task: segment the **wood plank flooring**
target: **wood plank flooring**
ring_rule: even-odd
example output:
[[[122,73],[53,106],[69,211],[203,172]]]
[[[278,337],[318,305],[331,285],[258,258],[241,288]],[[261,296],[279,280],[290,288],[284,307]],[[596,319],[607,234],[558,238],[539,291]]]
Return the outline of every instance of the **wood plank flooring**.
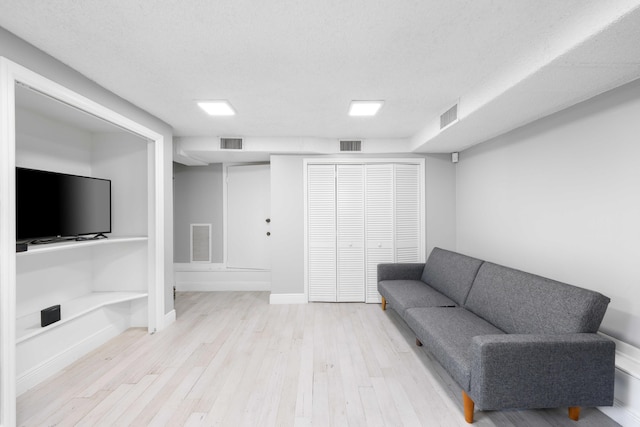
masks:
[[[430,356],[424,347],[415,347],[413,334],[392,310],[382,311],[379,306],[354,303],[315,303],[303,305],[268,305],[268,292],[178,293],[176,302],[177,322],[163,331],[149,336],[144,329],[132,328],[18,398],[18,425],[27,426],[290,426],[465,426],[459,388]],[[583,408],[579,424],[569,420],[565,409],[552,410],[476,412],[476,426],[565,426],[605,427],[618,425],[594,408]]]

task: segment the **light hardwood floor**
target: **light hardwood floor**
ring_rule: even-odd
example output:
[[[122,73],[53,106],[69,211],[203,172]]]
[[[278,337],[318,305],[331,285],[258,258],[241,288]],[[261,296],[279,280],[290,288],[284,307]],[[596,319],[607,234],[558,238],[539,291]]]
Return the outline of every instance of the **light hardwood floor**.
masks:
[[[392,310],[382,311],[379,306],[355,303],[315,303],[303,305],[268,305],[268,292],[213,292],[209,293],[178,293],[176,303],[177,321],[164,331],[149,336],[144,329],[131,329],[81,359],[63,372],[24,394],[18,400],[18,425],[33,426],[73,425],[88,426],[106,425],[227,426],[465,426],[459,388],[422,347],[415,347],[412,333]],[[565,409],[526,411],[475,412],[476,426],[613,426],[618,425],[594,408],[583,408],[579,423],[569,420]]]

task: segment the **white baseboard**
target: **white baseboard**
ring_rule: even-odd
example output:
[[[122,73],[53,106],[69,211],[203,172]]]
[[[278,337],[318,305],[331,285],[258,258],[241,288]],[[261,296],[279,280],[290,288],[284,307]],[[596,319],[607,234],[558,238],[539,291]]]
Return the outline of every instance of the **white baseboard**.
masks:
[[[599,410],[618,423],[626,427],[640,427],[640,349],[611,337],[604,335],[616,343],[616,365],[614,399],[614,405],[611,407],[600,407]]]
[[[271,282],[251,281],[246,282],[242,281],[230,281],[228,282],[176,282],[176,291],[197,292],[233,291],[270,291],[271,287]]]
[[[305,294],[275,294],[271,293],[270,296],[270,304],[305,304],[308,302]]]
[[[613,407],[599,407],[598,409],[610,418],[622,426],[627,427],[640,427],[640,419],[637,414],[634,414],[633,410],[629,408],[625,404],[616,399],[615,398]]]
[[[163,328],[167,327],[176,321],[176,314],[175,310],[171,310],[171,311],[165,314],[163,322]]]
[[[123,332],[122,329],[114,325],[108,325],[63,351],[55,355],[24,373],[16,378],[16,392],[18,396],[22,394],[41,382],[59,372],[69,365],[96,348]]]

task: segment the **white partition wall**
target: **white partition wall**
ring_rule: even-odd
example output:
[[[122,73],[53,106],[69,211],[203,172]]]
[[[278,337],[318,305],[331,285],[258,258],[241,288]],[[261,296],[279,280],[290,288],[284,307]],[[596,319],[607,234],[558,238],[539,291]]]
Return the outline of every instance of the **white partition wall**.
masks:
[[[164,319],[164,195],[163,136],[4,58],[0,59],[0,273],[0,423],[7,426],[14,425],[16,395],[56,372],[70,362],[130,326],[146,326],[151,333],[163,327]],[[15,180],[15,165],[60,172],[112,179],[112,234],[108,239],[79,242],[67,242],[31,247],[25,252],[16,255]],[[61,320],[46,327],[39,326],[40,310],[54,304],[61,304]],[[16,105],[17,87],[42,100],[35,110],[23,110]],[[102,124],[87,128],[88,119]],[[111,129],[105,134],[100,132],[105,126]]]
[[[330,160],[305,160],[305,285],[309,301],[365,302],[372,303],[381,302],[377,290],[377,264],[387,262],[424,262],[424,159]]]

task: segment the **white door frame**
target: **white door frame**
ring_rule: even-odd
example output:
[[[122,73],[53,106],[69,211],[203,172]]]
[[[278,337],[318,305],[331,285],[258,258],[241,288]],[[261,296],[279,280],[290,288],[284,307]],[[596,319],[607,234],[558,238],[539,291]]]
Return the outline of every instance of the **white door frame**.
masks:
[[[307,228],[308,220],[308,213],[307,170],[309,164],[364,164],[395,163],[414,164],[419,165],[421,189],[420,194],[420,209],[422,213],[420,225],[422,232],[420,250],[420,258],[424,260],[426,251],[425,242],[427,241],[426,230],[426,213],[425,196],[426,192],[425,171],[425,157],[385,158],[351,158],[324,157],[322,158],[307,158],[303,159],[304,222],[304,298],[307,302],[309,297],[308,285],[308,232]]]
[[[164,248],[165,244],[164,225],[165,221],[164,214],[165,195],[164,182],[164,136],[136,122],[22,66],[0,56],[0,426],[11,426],[16,424],[16,345],[15,341],[16,315],[16,258],[14,246],[16,242],[15,211],[15,84],[22,84],[37,92],[111,123],[124,130],[138,135],[148,141],[149,174],[148,181],[148,265],[148,328],[151,333],[164,328]]]

